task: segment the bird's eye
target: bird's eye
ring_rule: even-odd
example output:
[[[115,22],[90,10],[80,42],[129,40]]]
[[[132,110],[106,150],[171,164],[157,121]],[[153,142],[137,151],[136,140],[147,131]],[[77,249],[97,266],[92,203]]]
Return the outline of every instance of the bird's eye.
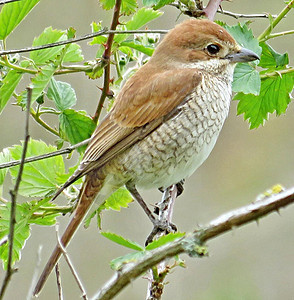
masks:
[[[220,50],[220,47],[218,45],[214,44],[211,44],[207,46],[207,49],[209,53],[213,55],[217,54]]]

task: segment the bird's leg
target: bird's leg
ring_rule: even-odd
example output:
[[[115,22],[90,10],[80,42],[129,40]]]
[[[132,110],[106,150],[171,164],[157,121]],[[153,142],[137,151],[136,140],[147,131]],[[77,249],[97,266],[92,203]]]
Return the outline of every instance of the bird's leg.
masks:
[[[160,232],[164,232],[168,233],[172,231],[176,230],[176,227],[165,219],[159,218],[160,219],[155,218],[153,214],[150,210],[137,190],[135,186],[132,182],[127,182],[126,187],[133,197],[140,205],[143,209],[151,221],[154,227],[151,233],[148,237],[145,243],[146,245],[150,243],[155,235]]]
[[[142,197],[137,190],[134,184],[130,182],[127,182],[125,186],[131,194],[132,196],[139,204],[143,209],[146,214],[153,224],[157,223],[157,220],[152,213],[145,202]]]
[[[177,192],[176,198],[177,197],[178,197],[183,193],[184,189],[184,187],[185,179],[180,180],[177,184],[176,182]],[[165,189],[162,187],[161,187],[157,189],[159,190],[159,191],[163,193],[165,192]]]

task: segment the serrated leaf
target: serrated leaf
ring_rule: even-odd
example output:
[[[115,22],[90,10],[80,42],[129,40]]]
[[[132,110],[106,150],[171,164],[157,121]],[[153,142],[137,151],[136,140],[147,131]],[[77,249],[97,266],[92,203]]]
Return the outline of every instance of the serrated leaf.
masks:
[[[25,164],[22,176],[22,180],[20,184],[19,193],[24,196],[31,197],[42,197],[53,192],[57,189],[58,185],[57,178],[57,174],[64,173],[64,164],[62,156],[56,156],[54,157],[30,163]],[[57,150],[56,147],[50,145],[46,145],[43,141],[39,141],[31,139],[29,142],[26,157],[29,157],[49,153]],[[21,158],[22,150],[22,146],[17,145],[9,149],[13,159],[17,160]],[[17,176],[19,167],[18,166],[10,169],[10,170],[14,183]]]
[[[225,25],[224,27],[236,40],[241,46],[251,50],[260,56],[262,51],[262,50],[257,39],[254,37],[251,29],[249,29],[246,23],[244,24],[238,23],[237,25],[231,26]]]
[[[258,95],[260,91],[261,80],[258,71],[250,65],[246,63],[239,63],[235,68],[234,74],[234,78],[232,86],[233,91],[236,92],[242,92],[245,94],[250,94]]]
[[[120,10],[122,14],[127,15],[129,15],[135,12],[137,7],[137,3],[136,0],[122,0],[121,5],[121,10]]]
[[[108,10],[112,9],[113,8],[115,4],[115,0],[99,0],[100,4],[102,5],[103,9]]]
[[[99,36],[95,37],[94,37],[92,41],[88,43],[90,44],[88,45],[101,44],[105,44],[107,40],[107,37],[102,35]],[[100,23],[93,22],[91,23],[92,33],[101,31],[102,29],[101,21]]]
[[[46,88],[54,74],[54,73],[57,69],[56,65],[52,63],[49,64],[45,65],[44,65],[36,75],[36,76],[32,78],[32,89],[33,87],[32,96],[31,103],[32,103],[39,98],[42,94],[45,88]]]
[[[60,41],[61,38],[64,37],[63,40],[67,39],[66,38],[65,31],[58,30],[54,29],[51,28],[53,27],[48,27],[44,29],[44,30],[39,36],[35,38],[32,45],[35,47],[35,46],[39,46]],[[50,60],[52,60],[60,53],[64,46],[56,46],[58,47],[53,47],[45,49],[30,52],[30,58],[38,65],[44,64]]]
[[[133,41],[125,41],[121,43],[119,49],[120,50],[124,47],[126,46],[141,52],[149,56],[153,56],[152,55],[154,51],[154,48],[153,48],[149,46],[145,46],[137,42]]]
[[[40,46],[61,41],[64,41],[68,39],[68,35],[65,31],[54,29],[51,27],[47,27],[38,37],[33,40],[33,46]],[[65,46],[66,45],[60,45],[62,46],[53,47],[45,49],[34,51],[30,53],[30,58],[38,65],[42,65],[47,63],[48,61],[53,60],[57,57]],[[81,50],[80,46],[77,44],[70,44],[67,49],[63,59],[64,62],[78,62],[84,60]]]
[[[186,234],[185,233],[177,232],[175,233],[170,233],[166,235],[160,237],[159,239],[152,242],[145,247],[145,249],[149,251],[162,246],[173,241],[182,237]]]
[[[0,13],[0,39],[2,40],[6,38],[19,24],[27,15],[31,10],[39,1],[40,0],[24,0],[15,2],[11,3],[8,3],[3,6]]]
[[[20,259],[20,252],[24,246],[25,242],[30,236],[30,228],[27,222],[30,212],[25,209],[22,205],[17,204],[16,209],[16,219],[14,233],[14,240],[12,256],[12,265],[18,260]],[[10,207],[12,206],[8,202],[7,205],[0,205],[0,240],[9,234],[10,222]],[[8,254],[8,249],[9,243],[5,243],[0,246],[0,257],[2,261],[4,270],[7,268]]]
[[[140,28],[148,23],[153,20],[157,18],[163,14],[162,12],[156,11],[152,9],[142,7],[144,8],[139,9],[133,16],[131,20],[126,23],[126,25],[122,26],[119,27],[120,30],[135,30]],[[126,39],[129,35],[130,34],[121,34],[115,36],[114,39],[115,42],[120,43]]]
[[[275,110],[277,115],[285,112],[288,105],[291,100],[289,94],[293,89],[294,82],[294,78],[293,74],[289,73],[281,76],[276,76],[262,79],[261,84],[260,94],[257,96],[250,94],[246,95],[242,93],[238,93],[233,99],[239,100],[238,107],[238,114],[244,113],[244,119],[248,119],[250,123],[250,129],[256,128],[261,125],[267,118],[269,113],[273,113]]]
[[[285,67],[289,62],[288,54],[287,53],[281,54],[275,51],[271,46],[266,43],[261,43],[262,51],[261,58],[259,64],[260,67],[273,70],[273,69],[277,69],[280,67]]]
[[[95,122],[90,117],[86,116],[84,112],[80,111],[76,111],[72,109],[65,109],[59,116],[59,128],[61,136],[72,144],[75,144],[89,138],[93,132],[96,126]],[[82,151],[86,146],[78,147],[78,151]]]
[[[111,268],[114,270],[119,270],[125,264],[132,262],[137,262],[138,260],[143,258],[146,254],[144,251],[139,251],[141,252],[130,253],[126,255],[113,259],[110,263]]]
[[[133,241],[132,241],[114,233],[110,232],[101,232],[101,235],[110,240],[118,244],[131,249],[139,251],[143,251],[145,249],[137,243]]]
[[[63,58],[63,62],[79,62],[84,60],[84,56],[82,55],[82,51],[80,45],[73,43],[72,45],[71,43],[67,50]]]
[[[153,8],[154,9],[156,10],[173,2],[173,0],[161,0],[157,1],[157,2]]]
[[[144,0],[142,1],[143,5],[148,7],[149,6],[153,6],[157,4],[159,0]]]
[[[15,70],[10,70],[7,74],[2,82],[2,86],[0,88],[0,113],[2,112],[5,107],[7,103],[11,97],[16,87],[20,81],[22,77],[23,74],[18,72]]]
[[[48,98],[54,101],[54,102],[56,106],[59,111],[63,111],[66,109],[70,108],[76,104],[77,98],[74,90],[69,83],[58,81],[57,81],[53,78],[51,78],[47,93]]]
[[[126,188],[122,187],[121,187],[115,191],[105,202],[104,207],[105,205],[105,209],[110,209],[118,211],[123,207],[125,208],[129,206],[127,205],[134,200]]]

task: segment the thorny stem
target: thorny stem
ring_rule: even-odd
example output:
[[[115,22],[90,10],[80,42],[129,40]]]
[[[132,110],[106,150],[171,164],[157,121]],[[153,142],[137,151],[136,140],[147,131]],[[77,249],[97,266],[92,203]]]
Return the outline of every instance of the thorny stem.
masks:
[[[23,171],[25,158],[27,150],[29,139],[29,121],[30,109],[32,94],[32,88],[27,88],[28,97],[27,98],[27,108],[25,128],[25,135],[20,165],[14,189],[10,191],[11,197],[10,215],[10,219],[8,239],[8,251],[7,270],[1,287],[0,294],[0,299],[3,299],[5,292],[12,275],[17,270],[12,268],[13,251],[14,239],[14,233],[16,221],[16,211],[17,197]]]
[[[273,22],[269,24],[269,26],[265,29],[263,33],[262,32],[258,38],[258,40],[261,42],[265,41],[269,38],[268,37],[272,31],[278,24],[286,15],[294,6],[294,0],[291,0],[286,6],[278,15],[273,21]]]
[[[106,65],[104,68],[104,83],[101,96],[94,116],[93,119],[96,124],[101,114],[101,113],[105,99],[109,95],[110,75],[110,62],[111,50],[114,37],[115,33],[111,33],[108,37],[105,47],[105,50],[103,54],[102,59],[105,61]],[[112,21],[110,29],[114,31],[119,23],[120,10],[121,2],[123,0],[116,0]]]
[[[293,73],[294,71],[294,67],[293,67],[291,68],[290,68],[283,70],[271,72],[270,73],[260,74],[260,77],[261,79],[271,77],[280,76],[284,74],[291,73]]]

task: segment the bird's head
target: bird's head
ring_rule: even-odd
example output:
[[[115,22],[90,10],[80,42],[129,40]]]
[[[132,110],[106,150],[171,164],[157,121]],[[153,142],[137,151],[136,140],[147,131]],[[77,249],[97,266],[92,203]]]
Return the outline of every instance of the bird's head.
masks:
[[[206,19],[190,19],[178,25],[168,33],[156,49],[151,60],[152,62],[161,66],[161,68],[195,68],[217,73],[229,66],[233,66],[238,62],[246,62],[253,61],[260,58],[255,53],[250,50],[241,47],[225,29],[219,25]]]

